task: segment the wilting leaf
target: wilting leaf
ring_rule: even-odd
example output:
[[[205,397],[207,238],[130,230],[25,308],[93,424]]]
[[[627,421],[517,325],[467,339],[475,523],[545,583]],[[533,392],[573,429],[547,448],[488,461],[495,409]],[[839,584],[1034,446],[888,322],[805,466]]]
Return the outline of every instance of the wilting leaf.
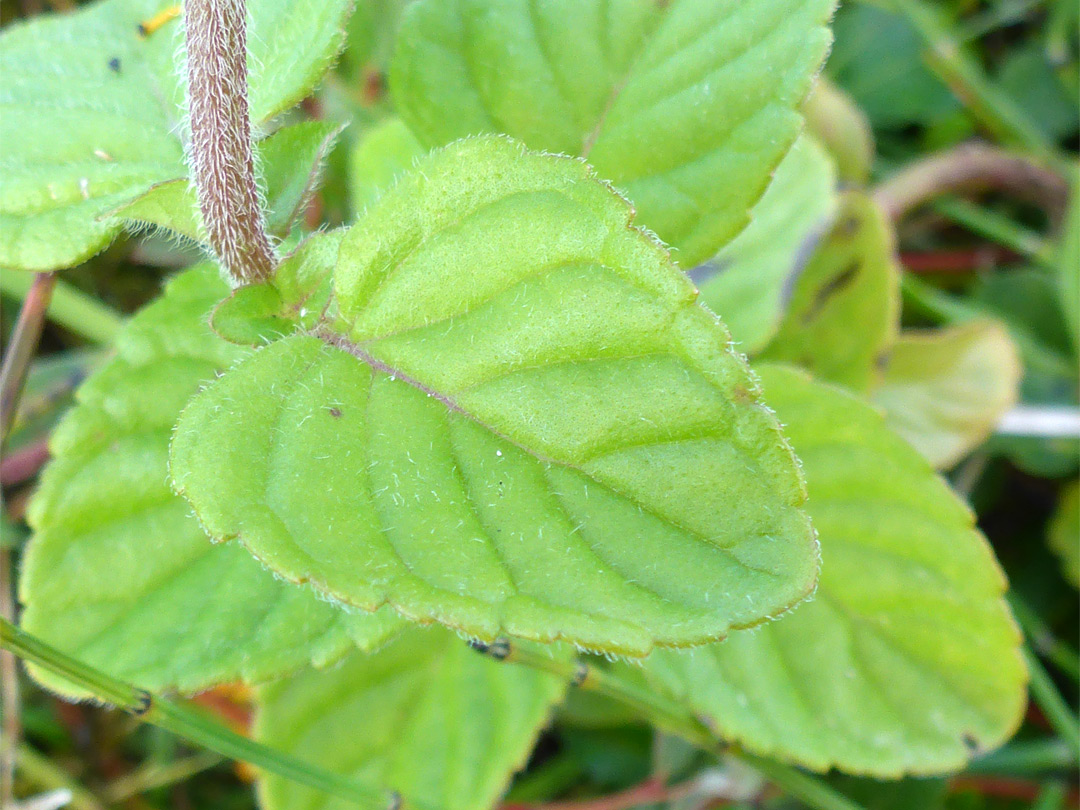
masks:
[[[903,332],[891,351],[882,385],[873,394],[873,401],[885,409],[889,425],[910,442],[938,469],[950,468],[988,437],[1006,411],[1017,403],[1021,369],[1017,348],[1007,332],[997,321],[973,320],[956,326],[935,330]]]

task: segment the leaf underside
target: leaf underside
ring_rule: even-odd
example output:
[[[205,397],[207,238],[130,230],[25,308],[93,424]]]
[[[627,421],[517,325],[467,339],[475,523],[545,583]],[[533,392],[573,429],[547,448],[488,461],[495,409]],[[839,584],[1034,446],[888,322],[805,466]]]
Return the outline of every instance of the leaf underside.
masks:
[[[183,86],[177,60],[182,40],[180,21],[174,20],[147,37],[138,35],[138,25],[163,9],[160,0],[105,0],[66,14],[40,17],[8,26],[0,37],[0,73],[5,77],[0,93],[0,267],[40,271],[76,265],[106,247],[123,227],[121,220],[105,215],[158,183],[187,176],[179,127],[183,117]],[[342,40],[341,30],[351,5],[350,0],[253,0],[249,5],[249,79],[252,120],[261,123],[301,100],[328,67]]]
[[[747,213],[764,191],[770,175],[798,135],[802,120],[796,110],[823,60],[831,40],[826,24],[834,6],[833,0],[670,0],[562,0],[540,3],[529,0],[421,0],[405,12],[391,69],[391,86],[398,111],[421,142],[430,147],[479,133],[505,133],[521,140],[531,148],[584,157],[633,201],[642,223],[671,245],[680,264],[688,269],[709,258],[747,224]]]
[[[228,290],[213,267],[199,266],[172,280],[164,296],[132,319],[117,340],[116,355],[79,389],[79,402],[54,434],[51,460],[29,513],[35,533],[24,557],[20,586],[23,628],[85,662],[146,688],[196,691],[227,680],[264,680],[312,662],[324,664],[343,654],[354,642],[367,647],[377,645],[401,625],[391,614],[349,614],[317,599],[312,590],[283,584],[260,567],[240,545],[212,545],[190,513],[190,507],[168,488],[167,456],[170,433],[182,407],[200,386],[249,352],[216,338],[204,323],[210,308]],[[33,668],[36,679],[59,692],[83,696],[52,674]]]
[[[309,334],[296,334],[260,350],[193,400],[181,418],[172,447],[171,475],[214,538],[238,538],[267,565],[287,579],[310,582],[334,599],[372,610],[386,601],[410,618],[437,621],[489,641],[502,633],[543,641],[563,639],[591,648],[642,656],[656,644],[682,646],[702,643],[785,610],[808,593],[816,576],[816,543],[803,511],[803,488],[794,460],[741,357],[731,350],[723,327],[694,301],[696,292],[656,243],[629,225],[631,209],[578,160],[532,154],[506,138],[462,141],[423,159],[342,239],[327,318]]]
[[[864,402],[781,366],[759,368],[769,401],[775,407],[804,466],[810,497],[808,503],[822,545],[822,578],[814,597],[780,620],[713,645],[688,652],[657,651],[644,662],[644,673],[657,687],[680,696],[724,736],[757,753],[824,770],[830,767],[879,777],[952,772],[976,753],[999,745],[1017,728],[1025,705],[1026,672],[1019,654],[1019,635],[1002,597],[1006,583],[986,541],[973,527],[973,515],[913,448],[886,428],[880,415]]]
[[[834,227],[796,279],[778,332],[761,356],[765,359],[799,365],[813,372],[816,377],[841,384],[858,391],[865,391],[880,379],[889,352],[898,335],[900,306],[899,273],[891,225],[875,202],[866,195],[852,192],[844,197]]]
[[[523,766],[552,707],[565,692],[565,681],[552,675],[480,656],[453,634],[440,628],[411,628],[373,655],[354,653],[330,671],[310,670],[259,689],[254,732],[260,741],[376,787],[399,790],[406,806],[425,810],[475,810],[491,807],[506,787],[513,772]],[[341,810],[354,806],[280,777],[267,774],[259,783],[260,804],[266,810]],[[565,650],[546,648],[551,656],[564,656]]]

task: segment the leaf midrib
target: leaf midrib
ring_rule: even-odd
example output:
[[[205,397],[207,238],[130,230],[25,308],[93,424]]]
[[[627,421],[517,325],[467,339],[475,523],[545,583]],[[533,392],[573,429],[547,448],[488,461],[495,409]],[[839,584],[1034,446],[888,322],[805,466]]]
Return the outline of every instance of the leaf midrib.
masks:
[[[611,484],[598,478],[578,464],[549,457],[524,444],[482,420],[451,397],[423,383],[405,372],[375,357],[358,344],[324,327],[315,331],[312,335],[331,347],[345,352],[364,363],[375,372],[379,372],[410,385],[444,405],[450,411],[460,415],[543,464],[564,468],[581,475],[613,495],[629,502],[645,513],[672,528],[704,544],[709,548],[723,552],[745,569],[760,574],[776,577],[781,575],[772,570],[755,567],[738,558],[732,550],[742,544],[742,538],[732,547],[726,547],[660,513],[631,494],[625,493]],[[684,438],[679,441],[692,440]]]

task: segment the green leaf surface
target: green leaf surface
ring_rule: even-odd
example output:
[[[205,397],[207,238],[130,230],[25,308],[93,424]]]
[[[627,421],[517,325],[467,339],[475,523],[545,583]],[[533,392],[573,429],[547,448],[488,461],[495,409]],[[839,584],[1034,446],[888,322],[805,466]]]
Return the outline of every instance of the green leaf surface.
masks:
[[[657,687],[681,697],[725,738],[736,740],[755,753],[792,761],[816,770],[836,767],[848,772],[883,777],[948,772],[962,766],[976,752],[997,746],[1013,733],[1024,713],[1026,673],[1019,652],[1020,637],[1003,599],[1006,582],[984,537],[973,526],[973,515],[913,448],[891,432],[875,409],[839,389],[812,381],[799,372],[776,365],[759,368],[764,388],[803,463],[810,496],[808,505],[822,544],[822,577],[815,596],[786,616],[755,631],[736,633],[723,642],[687,652],[657,651],[644,662],[645,672]]]
[[[1062,488],[1059,504],[1049,525],[1048,533],[1049,545],[1061,560],[1063,572],[1067,580],[1076,587],[1080,589],[1080,482],[1074,481]]]
[[[318,599],[310,589],[284,584],[262,569],[239,544],[212,545],[182,499],[171,492],[166,478],[169,433],[186,401],[206,382],[249,352],[214,337],[204,322],[212,305],[228,290],[215,268],[203,265],[174,278],[163,297],[140,312],[126,326],[115,344],[116,355],[89,378],[78,393],[79,402],[53,435],[52,456],[28,517],[35,531],[23,561],[20,585],[23,628],[87,663],[146,688],[196,691],[227,680],[263,680],[312,662],[324,664],[343,654],[354,643],[376,646],[400,625],[391,614],[349,614]],[[36,678],[51,688],[72,695],[74,689],[46,671],[33,669]]]
[[[905,331],[891,350],[882,386],[873,393],[872,400],[886,410],[888,425],[912,444],[938,469],[950,468],[987,439],[1005,412],[1017,403],[1022,368],[1017,347],[1003,326],[993,320],[974,320],[938,330]]]
[[[811,370],[817,377],[863,391],[881,378],[881,370],[899,331],[900,290],[893,231],[882,210],[865,194],[849,193],[844,199],[835,225],[794,283],[788,306],[776,336],[761,356],[767,359],[795,364]]]
[[[271,233],[285,235],[299,217],[317,186],[323,163],[342,127],[332,123],[317,121],[307,121],[284,127],[256,145],[268,229]],[[156,184],[144,194],[110,212],[108,216],[143,225],[159,226],[198,242],[208,243],[195,191],[188,179],[177,179]]]
[[[797,137],[802,122],[797,110],[826,54],[831,39],[826,24],[834,6],[833,0],[563,0],[541,3],[518,0],[422,0],[406,10],[391,71],[391,88],[400,114],[421,142],[432,147],[477,133],[504,133],[523,140],[531,148],[584,157],[633,201],[642,222],[676,250],[675,257],[685,269],[709,259],[747,224],[747,213],[764,191],[771,173]]]
[[[690,275],[701,287],[703,301],[724,320],[741,350],[751,354],[763,348],[777,332],[791,287],[819,242],[830,227],[838,206],[835,165],[815,140],[803,135],[783,160],[764,195],[753,210],[751,223],[708,264]]]
[[[503,633],[542,641],[563,639],[596,649],[641,656],[656,644],[683,646],[709,641],[783,611],[806,595],[817,575],[816,543],[802,507],[804,492],[794,458],[722,325],[695,302],[695,290],[656,242],[630,224],[632,209],[579,160],[530,153],[509,138],[485,137],[456,143],[423,159],[342,239],[326,323],[263,348],[193,400],[181,418],[172,446],[172,477],[215,539],[238,538],[281,577],[313,584],[332,598],[371,610],[387,601],[410,618],[440,622],[487,641]]]
[[[264,687],[258,692],[255,737],[268,745],[321,763],[323,767],[353,776],[364,783],[400,791],[406,807],[422,810],[478,810],[491,807],[505,790],[514,771],[524,765],[539,732],[567,687],[565,681],[553,675],[497,661],[472,651],[460,638],[442,628],[411,628],[373,655],[355,653],[332,670],[306,672]],[[350,805],[270,774],[258,783],[263,810],[345,810]],[[548,655],[565,655],[567,651],[548,647]]]
[[[348,167],[350,207],[358,218],[403,174],[427,151],[420,144],[400,119],[389,118],[373,127],[359,139],[350,153]]]
[[[312,328],[318,324],[328,303],[331,290],[331,278],[345,230],[313,233],[279,263],[270,282],[242,286],[236,289],[213,310],[210,323],[213,331],[229,342],[247,346],[262,346],[302,328]]]
[[[67,14],[43,16],[8,26],[0,37],[0,145],[0,266],[40,271],[76,265],[106,247],[124,225],[119,219],[102,216],[161,182],[186,177],[180,130],[183,96],[181,80],[181,23],[175,19],[146,38],[139,35],[136,27],[166,6],[158,0],[103,0]],[[328,67],[341,42],[349,0],[253,0],[249,5],[249,82],[252,119],[262,123],[302,99]]]

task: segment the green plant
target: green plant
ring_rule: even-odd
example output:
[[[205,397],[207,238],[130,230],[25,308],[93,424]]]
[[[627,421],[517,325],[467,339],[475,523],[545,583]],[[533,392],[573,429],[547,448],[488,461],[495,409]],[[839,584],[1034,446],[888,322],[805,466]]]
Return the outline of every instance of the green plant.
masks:
[[[187,0],[181,22],[136,35],[161,8],[148,0],[102,0],[71,15],[13,25],[0,37],[5,175],[0,190],[0,263],[13,272],[53,273],[95,255],[125,229],[153,226],[200,245],[213,257],[170,279],[164,293],[125,323],[50,440],[52,456],[32,505],[20,581],[21,631],[5,624],[4,645],[28,657],[35,680],[67,698],[107,700],[229,756],[248,756],[260,766],[258,797],[267,810],[336,807],[341,801],[453,810],[493,806],[569,688],[592,694],[705,751],[741,760],[795,798],[824,810],[858,807],[813,771],[891,778],[949,773],[1011,738],[1026,708],[1027,667],[1001,569],[965,502],[939,474],[980,444],[1016,398],[1020,367],[1012,337],[987,316],[932,331],[901,330],[901,282],[887,200],[860,187],[837,194],[837,175],[861,186],[872,149],[859,115],[833,87],[804,134],[802,108],[828,51],[833,0],[515,3],[496,0],[418,1],[403,12],[388,76],[395,116],[364,128],[348,158],[347,183],[355,224],[316,230],[305,218],[341,125],[290,117],[342,49],[351,4],[342,0]],[[254,742],[239,740],[158,693],[193,693],[236,681],[255,686]],[[378,44],[350,38],[346,68]],[[1074,744],[1066,705],[1059,730]],[[848,115],[839,137],[824,127]]]

